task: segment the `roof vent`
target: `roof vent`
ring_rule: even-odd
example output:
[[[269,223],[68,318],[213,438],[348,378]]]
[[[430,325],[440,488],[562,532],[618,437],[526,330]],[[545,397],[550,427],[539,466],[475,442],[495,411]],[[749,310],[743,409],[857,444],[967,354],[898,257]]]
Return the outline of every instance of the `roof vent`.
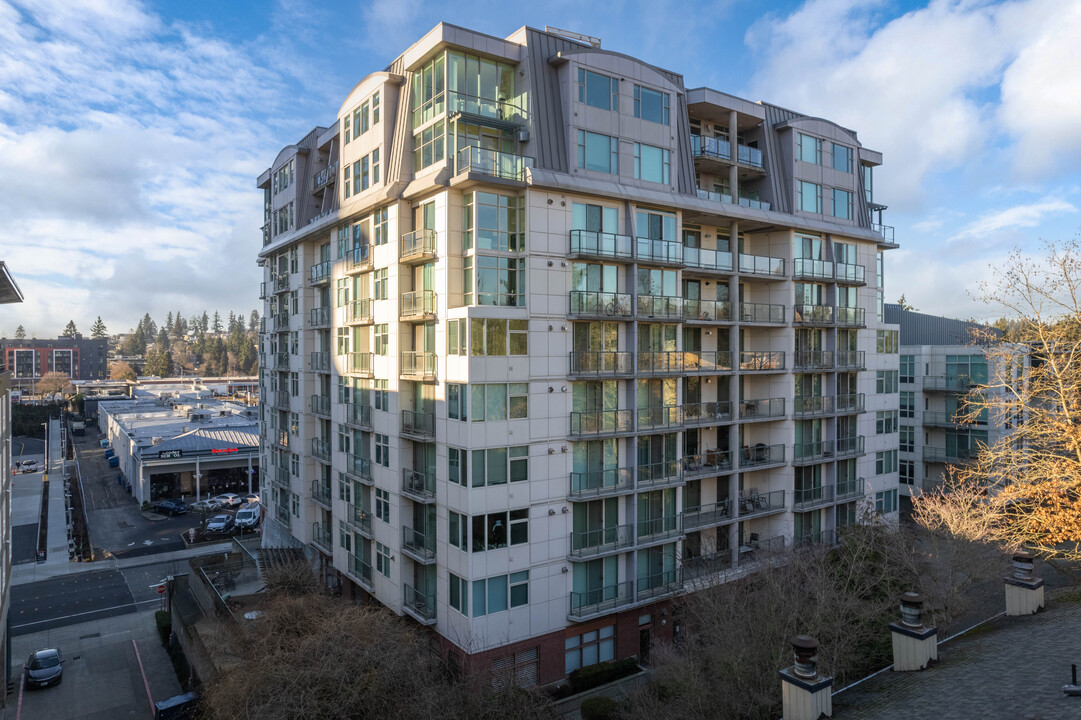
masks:
[[[152,445],[158,445],[162,443],[164,438],[160,437],[152,437],[151,441]]]

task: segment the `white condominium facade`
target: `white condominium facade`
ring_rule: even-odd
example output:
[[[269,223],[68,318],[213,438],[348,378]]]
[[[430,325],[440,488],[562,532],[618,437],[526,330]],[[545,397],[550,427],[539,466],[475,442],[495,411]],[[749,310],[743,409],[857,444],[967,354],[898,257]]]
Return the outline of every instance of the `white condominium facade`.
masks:
[[[504,40],[442,23],[352,90],[334,121],[284,149],[258,180],[265,198],[261,424],[270,513],[264,544],[306,546],[328,583],[432,627],[447,652],[475,668],[512,669],[520,682],[550,683],[587,664],[648,653],[651,642],[674,633],[673,598],[702,582],[720,582],[749,570],[772,547],[829,540],[838,526],[856,521],[862,500],[893,513],[897,494],[897,428],[876,424],[877,413],[897,409],[897,330],[882,322],[883,252],[895,244],[872,194],[872,175],[882,158],[838,124],[704,88],[686,89],[681,75],[602,48],[596,39],[522,27]]]

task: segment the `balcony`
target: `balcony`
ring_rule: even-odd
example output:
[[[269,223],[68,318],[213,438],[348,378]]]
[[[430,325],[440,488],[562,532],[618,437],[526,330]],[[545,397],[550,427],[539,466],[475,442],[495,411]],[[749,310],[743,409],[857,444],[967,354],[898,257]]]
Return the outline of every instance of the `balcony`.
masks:
[[[325,395],[311,395],[310,400],[312,414],[329,418],[331,411],[331,401],[329,396]]]
[[[279,390],[274,392],[275,400],[275,406],[280,409],[288,410],[290,407],[290,394],[284,390]]]
[[[743,207],[761,210],[770,210],[771,206],[769,202],[760,200],[756,198],[753,198],[742,196],[738,200],[738,204]]]
[[[346,522],[364,536],[371,538],[373,534],[372,519],[372,515],[369,509],[360,505],[351,504],[347,505]]]
[[[965,426],[966,424],[958,419],[954,413],[940,412],[924,412],[922,416],[922,423],[924,427],[960,428]]]
[[[642,432],[660,431],[680,428],[682,424],[681,417],[681,408],[677,406],[660,406],[654,407],[638,408],[636,412],[637,416],[637,431]]]
[[[895,228],[892,226],[876,223],[871,223],[871,227],[872,231],[879,233],[885,242],[891,244],[895,244]]]
[[[653,600],[674,594],[682,590],[683,586],[683,576],[681,567],[643,577],[639,577],[637,581],[637,601]]]
[[[415,530],[407,526],[403,526],[402,552],[418,562],[425,564],[435,563],[435,542],[434,531],[426,534]]]
[[[320,480],[313,480],[311,484],[311,496],[314,501],[330,509],[332,502],[332,495],[330,485]]]
[[[688,532],[700,528],[719,525],[731,519],[730,504],[728,498],[716,502],[701,506],[685,508],[682,515],[684,530]]]
[[[834,308],[831,306],[819,305],[795,305],[793,321],[795,325],[816,326],[832,326],[834,323]]]
[[[435,318],[437,309],[435,292],[430,290],[422,290],[401,293],[399,313],[402,322],[424,322]]]
[[[402,468],[402,494],[415,502],[422,503],[430,503],[435,502],[436,482],[435,472],[427,473],[407,468]]]
[[[683,351],[683,373],[703,374],[729,372],[733,371],[732,360],[732,353],[728,351]]]
[[[966,393],[975,383],[970,377],[964,376],[951,377],[941,376],[925,376],[923,379],[923,391]]]
[[[685,266],[692,271],[708,271],[714,273],[731,273],[733,269],[733,256],[730,251],[714,250],[685,246],[683,252]]]
[[[265,300],[267,297],[267,293],[266,288],[267,282],[260,282],[260,292],[258,296],[260,300]]]
[[[370,244],[363,244],[353,248],[346,253],[346,273],[353,274],[369,271],[373,268],[373,260]]]
[[[400,374],[402,378],[417,381],[434,381],[437,373],[437,354],[432,352],[402,351],[401,356],[401,363]]]
[[[696,135],[691,134],[691,143],[692,155],[696,158],[707,158],[726,161],[731,161],[731,145],[730,141],[720,138]]]
[[[952,448],[928,446],[923,446],[923,458],[924,462],[935,463],[963,463],[970,462],[976,459],[979,452],[979,448]]]
[[[793,262],[793,278],[799,280],[809,279],[814,280],[828,280],[832,281],[834,278],[834,264],[828,261],[804,258],[796,258]]]
[[[834,353],[829,351],[796,351],[794,354],[794,370],[801,370],[820,371],[831,370],[835,367]]]
[[[638,375],[661,375],[681,373],[683,369],[683,353],[679,351],[648,351],[637,353]]]
[[[575,559],[582,559],[617,553],[634,546],[635,542],[634,524],[627,524],[588,531],[572,532],[570,536],[570,558]]]
[[[636,256],[639,263],[644,264],[671,265],[683,265],[683,251],[684,247],[682,243],[674,240],[670,240],[636,237]]]
[[[310,286],[318,286],[328,284],[331,277],[331,269],[332,263],[328,260],[317,263],[311,266],[310,271]]]
[[[332,554],[333,547],[330,530],[322,526],[319,522],[315,522],[312,527],[311,544],[325,554]]]
[[[670,296],[638,295],[636,307],[638,320],[643,321],[653,319],[663,319],[678,320],[682,318],[682,298]]]
[[[330,308],[325,306],[311,309],[309,317],[309,327],[312,329],[325,328],[329,326],[330,322]]]
[[[478,174],[512,181],[525,182],[526,170],[533,167],[533,158],[472,146],[461,148],[457,155],[456,174]]]
[[[318,459],[329,462],[331,458],[331,444],[328,440],[324,440],[319,438],[312,438],[312,455]]]
[[[843,327],[859,327],[861,328],[866,326],[865,317],[865,309],[854,307],[836,307],[836,321],[838,326]]]
[[[275,294],[288,291],[290,288],[290,277],[288,273],[280,273],[272,277]]]
[[[448,90],[446,95],[447,113],[451,115],[459,114],[492,120],[501,121],[498,125],[508,124],[515,125],[524,125],[528,118],[525,110],[515,103],[502,99],[484,98],[460,92]]]
[[[763,158],[762,153],[759,149],[743,145],[737,145],[738,161],[739,165],[746,165],[754,168],[763,169]]]
[[[630,236],[617,234],[583,230],[570,230],[570,247],[568,256],[572,258],[583,258],[629,260],[633,258],[634,245]]]
[[[569,370],[568,375],[574,377],[593,377],[597,378],[630,376],[634,374],[633,357],[632,352],[614,351],[571,351],[570,356]]]
[[[616,410],[597,411],[571,412],[569,436],[573,438],[603,436],[613,436],[634,433],[634,415],[632,410],[628,409]]]
[[[684,456],[682,462],[683,476],[685,480],[702,477],[709,477],[731,472],[733,468],[731,451],[715,449],[699,454]]]
[[[728,401],[713,401],[711,402],[685,403],[682,407],[682,426],[687,427],[709,426],[732,421],[732,403]]]
[[[865,285],[865,270],[864,266],[856,264],[837,263],[835,271],[836,282],[840,284],[851,285]]]
[[[793,510],[807,510],[832,504],[834,500],[834,487],[829,485],[798,489],[793,490],[794,502]]]
[[[864,497],[866,491],[866,487],[862,478],[849,480],[838,480],[835,491],[835,497],[838,502],[845,502]]]
[[[272,431],[272,442],[281,448],[288,450],[290,442],[288,430],[278,430],[276,431]]]
[[[360,557],[350,554],[347,569],[347,573],[362,587],[369,592],[374,592],[374,587],[372,580],[372,569],[371,565],[363,561]]]
[[[785,274],[784,266],[785,262],[783,258],[777,258],[744,254],[738,254],[738,272],[742,275],[776,278],[783,278]]]
[[[686,581],[692,581],[723,573],[734,567],[732,551],[725,549],[712,553],[687,557],[683,560],[681,568]]]
[[[727,301],[695,300],[683,299],[682,316],[685,322],[698,324],[704,323],[732,322],[732,303]]]
[[[369,352],[352,352],[347,355],[347,362],[346,373],[352,375],[370,378],[374,377],[373,360],[373,353]]]
[[[423,625],[433,625],[436,621],[436,593],[425,594],[408,584],[403,584],[403,609]]]
[[[741,493],[738,501],[739,519],[746,519],[780,512],[785,509],[785,490],[776,490],[760,494],[756,488],[752,488],[745,493]]]
[[[274,354],[274,370],[288,371],[290,366],[289,359],[289,354],[285,352],[279,352]]]
[[[680,515],[639,519],[637,525],[637,545],[649,544],[671,540],[684,534]]]
[[[793,417],[798,418],[825,416],[834,414],[835,410],[834,396],[796,396],[794,400]]]
[[[330,352],[314,352],[310,354],[310,361],[309,366],[311,371],[319,373],[330,373]]]
[[[348,325],[369,325],[373,323],[373,303],[371,299],[366,298],[352,301],[345,306],[345,323]]]
[[[569,499],[574,500],[581,500],[607,497],[632,492],[634,488],[634,469],[629,467],[583,472],[571,472],[570,477],[570,486]]]
[[[275,505],[274,508],[274,516],[277,521],[287,529],[291,528],[291,523],[292,517],[287,506]]]
[[[785,368],[785,353],[781,351],[741,351],[739,355],[739,372],[759,372],[768,373],[783,372]]]
[[[407,410],[401,411],[401,433],[414,439],[427,440],[435,440],[434,419],[434,413],[425,413]]]
[[[785,398],[769,398],[767,399],[756,399],[746,400],[739,403],[739,417],[741,421],[757,421],[781,419],[785,417]]]
[[[437,234],[434,229],[424,228],[401,235],[399,247],[399,258],[401,262],[412,263],[422,263],[434,260],[436,256]]]
[[[280,485],[286,488],[290,487],[291,483],[289,469],[285,467],[274,467],[275,472],[273,476],[275,482]]]
[[[745,446],[741,449],[739,465],[740,470],[756,470],[785,464],[785,446],[780,444],[768,445],[764,443],[758,443],[753,446]]]
[[[626,293],[616,293],[593,291],[570,291],[568,316],[580,318],[615,319],[633,317],[633,307],[631,295]]]
[[[865,355],[865,351],[838,351],[836,354],[836,368],[840,371],[861,371],[866,369]]]
[[[836,441],[836,455],[839,459],[843,458],[856,457],[864,454],[865,438],[862,436],[853,436],[855,437],[839,438]]]
[[[320,170],[312,177],[312,191],[315,192],[327,186],[336,182],[338,166],[338,163],[330,163],[327,167]]]
[[[812,547],[817,546],[831,546],[837,544],[836,537],[836,530],[830,529],[817,532],[793,536],[793,546],[795,549]]]
[[[680,461],[667,461],[655,463],[637,465],[637,486],[638,490],[651,489],[658,489],[683,483]]]
[[[773,325],[785,325],[785,306],[778,304],[750,303],[741,302],[739,306],[740,310],[739,321],[742,324]]]
[[[571,592],[568,620],[575,622],[580,622],[608,614],[614,611],[634,604],[634,582],[627,581],[584,592]]]
[[[829,440],[793,444],[793,455],[792,464],[795,466],[802,466],[830,461],[834,459],[834,441]]]
[[[287,331],[289,328],[289,314],[286,312],[279,312],[273,316],[273,324],[275,332]]]
[[[346,468],[346,472],[351,476],[364,484],[371,485],[373,481],[370,458],[365,457],[353,454],[349,454]]]
[[[372,430],[372,406],[367,404],[359,403],[350,403],[345,406],[348,408],[346,416],[346,422],[351,425],[355,425],[368,430]]]

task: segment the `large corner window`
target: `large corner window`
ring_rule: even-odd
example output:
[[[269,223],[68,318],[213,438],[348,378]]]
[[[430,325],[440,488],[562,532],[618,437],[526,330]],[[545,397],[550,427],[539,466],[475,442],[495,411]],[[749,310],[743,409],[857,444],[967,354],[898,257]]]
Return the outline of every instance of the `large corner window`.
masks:
[[[445,122],[441,120],[414,135],[414,173],[443,160],[445,156],[445,141],[444,132]]]
[[[522,258],[509,258],[478,255],[475,259],[476,263],[476,304],[494,306],[525,306],[525,272],[526,260]]]
[[[578,68],[578,101],[590,106],[605,110],[618,110],[619,81],[614,78],[582,68]]]
[[[444,55],[440,54],[427,62],[422,68],[413,74],[413,128],[415,129],[432,119],[443,114],[445,110],[445,62]]]
[[[514,84],[515,70],[512,65],[457,52],[448,52],[446,56],[447,82],[447,101],[448,111],[499,119],[512,120],[520,111],[515,101]]]
[[[463,249],[492,250],[506,252],[520,252],[525,250],[525,214],[523,197],[478,191],[473,193],[467,193],[463,199]]]

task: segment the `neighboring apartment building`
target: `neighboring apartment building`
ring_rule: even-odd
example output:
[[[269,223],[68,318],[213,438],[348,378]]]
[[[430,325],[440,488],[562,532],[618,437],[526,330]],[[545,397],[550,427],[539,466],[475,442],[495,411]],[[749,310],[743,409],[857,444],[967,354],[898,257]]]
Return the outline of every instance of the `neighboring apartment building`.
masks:
[[[73,337],[62,336],[54,340],[0,338],[0,361],[5,369],[11,372],[14,386],[31,391],[35,382],[49,372],[61,372],[76,380],[106,379],[108,372],[108,339],[85,338],[79,333]]]
[[[976,422],[969,425],[958,421],[957,414],[971,385],[988,382],[988,361],[983,348],[975,343],[974,331],[988,329],[975,323],[904,310],[899,305],[887,304],[884,310],[886,322],[900,325],[899,486],[907,509],[908,498],[940,484],[948,464],[958,464],[973,456],[981,444],[995,443],[1006,430],[985,414]]]
[[[829,540],[837,527],[857,520],[860,500],[894,513],[897,494],[897,329],[882,322],[883,251],[894,246],[891,227],[873,224],[872,172],[882,158],[837,124],[704,88],[686,89],[680,75],[601,48],[594,39],[523,27],[504,40],[441,23],[382,71],[364,77],[345,100],[338,117],[282,150],[258,182],[265,199],[261,419],[270,512],[263,544],[306,546],[328,582],[434,627],[447,649],[475,666],[512,669],[522,682],[548,683],[585,664],[647,653],[654,637],[672,637],[671,597],[697,583],[719,581],[750,568],[772,547]]]
[[[0,658],[3,662],[3,667],[0,671],[0,687],[7,687],[11,664],[11,650],[7,633],[9,625],[10,587],[12,560],[11,493],[13,463],[11,437],[12,423],[10,395],[11,387],[11,377],[9,372],[0,370]],[[4,262],[0,260],[0,304],[18,303],[23,301],[23,296]],[[0,699],[0,705],[6,704],[6,699]]]

